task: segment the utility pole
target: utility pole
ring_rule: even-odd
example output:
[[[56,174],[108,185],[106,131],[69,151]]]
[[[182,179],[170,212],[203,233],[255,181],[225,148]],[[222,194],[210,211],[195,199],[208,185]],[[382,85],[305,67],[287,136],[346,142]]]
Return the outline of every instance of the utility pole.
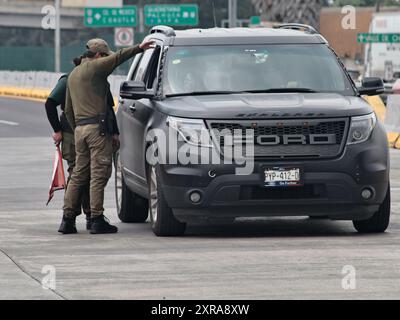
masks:
[[[138,6],[139,22],[139,33],[143,34],[145,32],[144,25],[144,15],[143,10],[144,12],[143,0],[139,0],[138,2]]]
[[[380,10],[381,0],[377,0],[376,3],[375,12],[380,12]]]
[[[228,0],[228,5],[229,5],[228,10],[229,18],[228,16],[229,22],[229,27],[232,28],[237,27],[237,0]]]
[[[56,12],[55,21],[55,72],[60,72],[60,52],[61,54],[60,45],[60,0],[55,0],[55,8]]]

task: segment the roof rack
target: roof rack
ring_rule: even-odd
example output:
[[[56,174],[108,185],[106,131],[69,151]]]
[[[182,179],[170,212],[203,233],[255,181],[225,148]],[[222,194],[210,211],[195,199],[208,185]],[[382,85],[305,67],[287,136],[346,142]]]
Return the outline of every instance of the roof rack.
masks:
[[[175,31],[174,29],[168,26],[162,25],[157,25],[159,26],[155,26],[150,30],[150,34],[159,33],[165,34],[164,35],[169,37],[176,36]]]
[[[274,29],[290,29],[303,31],[312,34],[319,34],[319,32],[313,27],[309,25],[296,23],[285,23],[281,24],[273,26]]]

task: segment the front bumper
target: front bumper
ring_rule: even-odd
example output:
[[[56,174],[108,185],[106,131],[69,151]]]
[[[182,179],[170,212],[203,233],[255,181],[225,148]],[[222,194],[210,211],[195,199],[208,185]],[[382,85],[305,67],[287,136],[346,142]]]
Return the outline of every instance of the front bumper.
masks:
[[[327,216],[333,219],[348,220],[361,220],[370,218],[378,209],[386,194],[389,180],[389,159],[386,135],[382,127],[378,125],[368,141],[360,144],[347,146],[339,158],[322,160],[303,160],[267,161],[257,160],[254,165],[254,172],[249,175],[235,175],[236,165],[161,165],[160,169],[164,195],[175,216],[182,221],[188,221],[197,218],[280,216],[300,216],[304,215],[315,216]],[[262,185],[262,177],[264,166],[273,167],[299,167],[302,171],[303,187],[267,188]],[[365,187],[373,191],[373,196],[366,201],[360,194]],[[195,191],[201,194],[201,202],[194,204],[190,199],[190,194]],[[209,176],[210,171],[216,174],[214,178]]]

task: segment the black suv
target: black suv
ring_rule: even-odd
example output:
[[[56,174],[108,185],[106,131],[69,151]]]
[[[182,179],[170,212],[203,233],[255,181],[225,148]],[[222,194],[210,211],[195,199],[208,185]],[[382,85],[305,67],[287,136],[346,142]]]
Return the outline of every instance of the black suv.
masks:
[[[384,88],[380,78],[365,78],[360,89],[356,87],[340,60],[322,36],[311,27],[297,24],[285,24],[274,28],[194,29],[178,31],[166,26],[155,26],[145,40],[155,40],[156,47],[135,57],[126,81],[121,84],[119,109],[116,113],[121,134],[121,149],[115,158],[117,207],[119,218],[124,222],[145,222],[149,212],[153,232],[159,236],[182,235],[187,223],[196,220],[231,221],[238,217],[300,216],[321,217],[352,221],[358,232],[384,232],[389,224],[390,208],[389,161],[387,137],[372,108],[360,95],[379,95]]]

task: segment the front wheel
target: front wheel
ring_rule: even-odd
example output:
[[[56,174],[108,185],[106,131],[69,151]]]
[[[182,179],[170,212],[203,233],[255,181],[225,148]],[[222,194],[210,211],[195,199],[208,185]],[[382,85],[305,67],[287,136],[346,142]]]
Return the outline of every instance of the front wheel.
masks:
[[[186,228],[186,224],[178,221],[174,216],[172,210],[168,205],[164,197],[162,189],[162,185],[160,185],[159,172],[159,168],[154,166],[150,166],[149,169],[148,180],[149,178],[149,200],[150,216],[151,226],[153,231],[155,235],[160,236],[180,236],[184,234]]]
[[[138,195],[130,190],[126,184],[125,181],[122,170],[122,165],[119,157],[119,153],[116,153],[114,157],[115,173],[115,190],[117,213],[120,220],[125,223],[142,223],[146,221],[148,216],[148,203],[146,199]]]
[[[377,212],[370,218],[366,220],[353,220],[353,224],[356,230],[360,233],[380,233],[384,232],[387,228],[389,224],[390,218],[391,204],[390,187],[389,183],[385,198],[383,202],[380,206]]]

